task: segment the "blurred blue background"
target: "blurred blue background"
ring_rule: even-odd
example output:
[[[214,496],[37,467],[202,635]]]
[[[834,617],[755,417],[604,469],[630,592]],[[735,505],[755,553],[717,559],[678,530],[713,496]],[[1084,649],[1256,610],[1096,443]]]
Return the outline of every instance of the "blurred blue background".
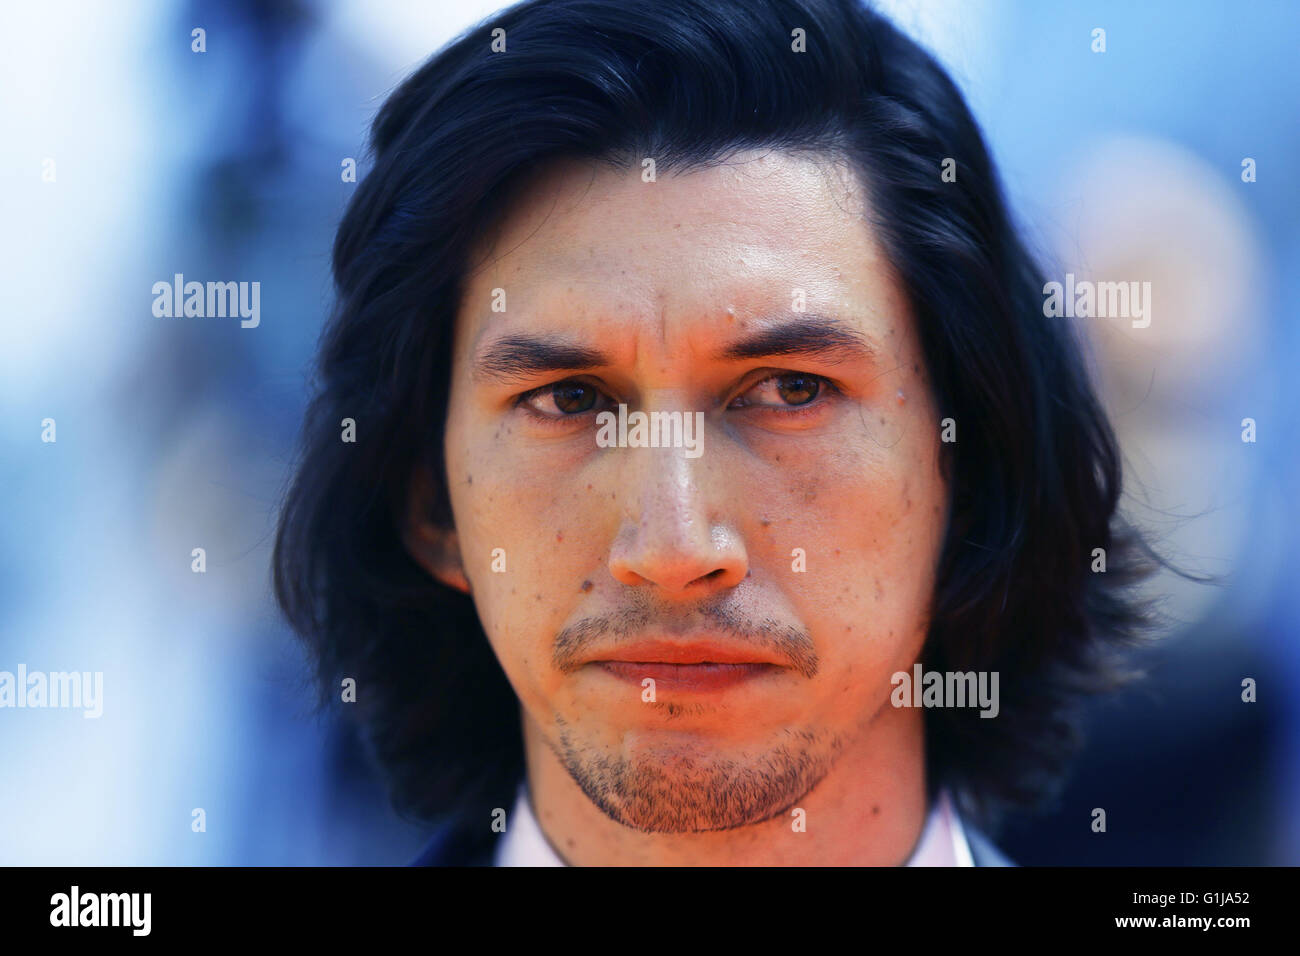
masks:
[[[363,159],[366,126],[388,92],[430,53],[501,5],[483,2],[52,2],[10,7],[0,44],[3,185],[0,371],[3,512],[0,518],[0,670],[103,671],[103,716],[90,721],[76,709],[0,709],[0,862],[31,864],[403,864],[423,845],[425,830],[395,817],[352,729],[313,712],[306,666],[271,599],[268,564],[276,511],[292,461],[313,349],[330,301],[328,266],[333,231],[355,185],[339,175],[345,158]],[[1153,326],[1142,331],[1100,319],[1090,325],[1096,373],[1126,453],[1126,509],[1182,567],[1224,577],[1215,588],[1161,577],[1170,634],[1148,658],[1149,681],[1090,710],[1087,748],[1059,799],[1042,813],[1011,820],[999,843],[1019,863],[1300,864],[1300,588],[1296,588],[1298,285],[1300,281],[1300,3],[897,1],[876,4],[945,62],[983,125],[1018,216],[1054,278],[1153,279]],[[261,282],[261,325],[155,318],[151,286],[173,277]],[[1107,808],[1108,833],[1091,833],[1091,808]],[[1258,703],[1240,701],[1242,678],[1258,680]],[[1257,421],[1258,442],[1241,442],[1241,419]],[[206,574],[191,572],[193,548],[206,549]],[[1257,182],[1241,181],[1244,158],[1256,160]],[[40,440],[45,418],[56,420],[57,442]],[[206,832],[192,832],[193,808],[206,811]],[[205,30],[206,52],[191,51],[193,29]],[[1106,52],[1093,52],[1093,29],[1106,30]]]

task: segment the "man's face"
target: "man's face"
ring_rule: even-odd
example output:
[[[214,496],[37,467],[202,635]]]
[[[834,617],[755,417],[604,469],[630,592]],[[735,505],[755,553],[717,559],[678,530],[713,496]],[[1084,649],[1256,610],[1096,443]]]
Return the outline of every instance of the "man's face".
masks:
[[[939,427],[909,306],[863,216],[863,198],[844,168],[785,152],[745,152],[717,167],[643,181],[639,165],[627,172],[576,160],[547,169],[511,210],[484,263],[468,278],[457,321],[444,453],[459,556],[486,634],[533,727],[589,798],[615,820],[646,831],[671,832],[732,828],[771,818],[798,803],[889,706],[892,673],[910,668],[923,642],[948,505],[938,466]],[[618,411],[679,412],[691,427],[702,412],[703,433],[681,432],[683,447],[636,447],[598,442],[600,413]]]

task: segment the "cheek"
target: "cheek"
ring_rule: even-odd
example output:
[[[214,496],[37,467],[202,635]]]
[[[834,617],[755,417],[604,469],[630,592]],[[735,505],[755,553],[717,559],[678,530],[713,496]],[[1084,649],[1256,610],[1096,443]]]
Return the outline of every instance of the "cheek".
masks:
[[[866,411],[833,444],[798,458],[804,463],[788,472],[781,488],[782,505],[769,510],[787,517],[771,524],[774,573],[790,582],[787,590],[801,617],[824,644],[827,661],[839,660],[844,667],[886,667],[916,651],[923,636],[933,591],[934,571],[946,519],[946,491],[937,469],[937,435],[928,425],[924,412]],[[807,571],[793,574],[790,553],[796,547],[807,553]]]
[[[598,565],[591,535],[584,532],[583,520],[593,509],[595,490],[572,475],[557,474],[554,468],[541,469],[516,455],[507,455],[510,425],[478,430],[474,436],[448,422],[447,469],[461,555],[481,622],[510,681],[524,700],[548,689],[537,682],[557,680],[545,659],[550,654],[550,639],[563,627],[568,616],[594,587]]]

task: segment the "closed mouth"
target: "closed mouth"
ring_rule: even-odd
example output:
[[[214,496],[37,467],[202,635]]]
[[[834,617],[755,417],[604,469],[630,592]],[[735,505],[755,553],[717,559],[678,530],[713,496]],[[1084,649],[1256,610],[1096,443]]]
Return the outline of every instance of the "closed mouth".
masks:
[[[647,679],[652,681],[655,688],[679,691],[708,691],[725,689],[780,670],[780,666],[772,663],[751,661],[735,662],[702,661],[687,663],[655,661],[600,660],[591,663],[613,677],[644,687]]]

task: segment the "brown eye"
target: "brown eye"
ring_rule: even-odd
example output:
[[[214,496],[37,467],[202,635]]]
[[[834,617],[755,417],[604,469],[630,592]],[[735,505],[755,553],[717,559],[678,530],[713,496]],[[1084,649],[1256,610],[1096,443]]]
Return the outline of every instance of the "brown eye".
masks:
[[[776,377],[776,389],[781,398],[791,405],[802,405],[812,401],[818,395],[820,388],[820,380],[815,376],[798,373],[792,373]]]
[[[603,393],[592,384],[578,380],[564,380],[529,391],[516,399],[516,405],[536,419],[557,424],[567,418],[575,418],[593,409]]]
[[[820,375],[798,372],[780,372],[769,376],[754,385],[731,403],[730,407],[764,409],[777,414],[796,415],[822,410],[829,399],[841,393],[834,382]]]
[[[596,390],[590,386],[580,382],[564,382],[553,385],[551,395],[556,407],[564,414],[580,414],[591,409],[594,405],[596,400]]]

